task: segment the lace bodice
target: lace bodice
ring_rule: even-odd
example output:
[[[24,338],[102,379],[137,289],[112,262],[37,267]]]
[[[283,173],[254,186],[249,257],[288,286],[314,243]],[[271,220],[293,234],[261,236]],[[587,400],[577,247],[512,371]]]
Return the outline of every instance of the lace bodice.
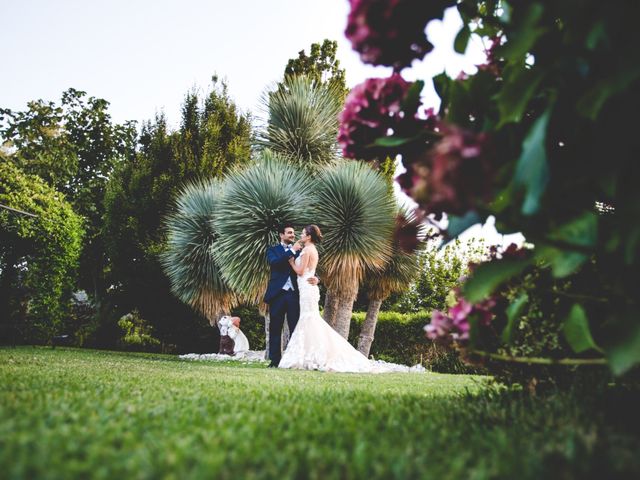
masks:
[[[304,277],[308,278],[311,276],[315,275],[315,268],[311,269],[312,268],[307,268],[303,273],[302,275],[298,275],[299,280],[300,279]],[[302,251],[302,252],[295,260],[295,262],[296,266],[300,266],[302,258],[306,253],[307,252]]]
[[[316,312],[319,316],[319,302],[320,298],[319,289],[317,285],[316,286],[309,284],[307,280],[311,277],[315,275],[315,269],[308,268],[300,275],[298,275],[298,288],[300,296],[300,313]],[[302,256],[307,252],[304,252],[296,258],[295,262],[298,267],[301,263]]]

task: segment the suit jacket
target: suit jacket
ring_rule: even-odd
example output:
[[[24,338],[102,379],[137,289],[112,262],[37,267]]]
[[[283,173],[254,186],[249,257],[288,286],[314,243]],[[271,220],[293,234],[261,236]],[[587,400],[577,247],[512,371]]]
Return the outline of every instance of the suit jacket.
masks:
[[[287,251],[283,246],[279,244],[268,248],[267,253],[267,258],[271,270],[269,283],[264,298],[264,302],[269,303],[278,295],[289,278],[290,278],[295,292],[298,293],[297,276],[295,272],[288,263],[289,258],[296,258],[300,252],[295,253],[291,251]]]

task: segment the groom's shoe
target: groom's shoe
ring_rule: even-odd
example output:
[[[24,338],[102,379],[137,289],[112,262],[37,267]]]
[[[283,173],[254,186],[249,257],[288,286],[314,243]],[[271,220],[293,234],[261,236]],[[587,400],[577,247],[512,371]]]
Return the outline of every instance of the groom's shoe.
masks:
[[[271,362],[268,366],[268,368],[278,368],[278,364],[276,363]]]

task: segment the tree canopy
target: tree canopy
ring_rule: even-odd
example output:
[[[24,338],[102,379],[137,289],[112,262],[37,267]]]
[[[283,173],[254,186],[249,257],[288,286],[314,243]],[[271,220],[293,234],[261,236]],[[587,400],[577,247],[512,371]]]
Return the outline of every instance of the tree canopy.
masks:
[[[75,284],[75,274],[81,250],[83,233],[82,218],[75,213],[62,194],[51,187],[38,176],[25,173],[0,154],[0,205],[31,214],[25,215],[0,207],[0,325],[6,338],[27,339],[33,342],[49,342],[54,334],[62,332],[69,303],[69,297]]]

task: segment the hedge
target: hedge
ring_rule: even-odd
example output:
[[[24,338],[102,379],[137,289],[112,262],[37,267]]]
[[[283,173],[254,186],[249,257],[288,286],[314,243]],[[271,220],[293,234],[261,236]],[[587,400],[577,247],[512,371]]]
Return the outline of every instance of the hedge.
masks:
[[[370,358],[408,365],[413,365],[420,363],[430,370],[449,373],[478,373],[477,369],[471,368],[460,361],[456,352],[447,347],[436,344],[426,338],[423,328],[430,320],[430,313],[424,311],[415,313],[405,314],[397,312],[380,312],[374,340],[370,352]],[[248,338],[252,350],[263,349],[265,344],[264,331],[264,319],[260,316],[255,307],[246,306],[235,309],[233,313],[242,317],[241,328]],[[366,312],[353,312],[349,340],[352,345],[357,346],[357,341]]]

